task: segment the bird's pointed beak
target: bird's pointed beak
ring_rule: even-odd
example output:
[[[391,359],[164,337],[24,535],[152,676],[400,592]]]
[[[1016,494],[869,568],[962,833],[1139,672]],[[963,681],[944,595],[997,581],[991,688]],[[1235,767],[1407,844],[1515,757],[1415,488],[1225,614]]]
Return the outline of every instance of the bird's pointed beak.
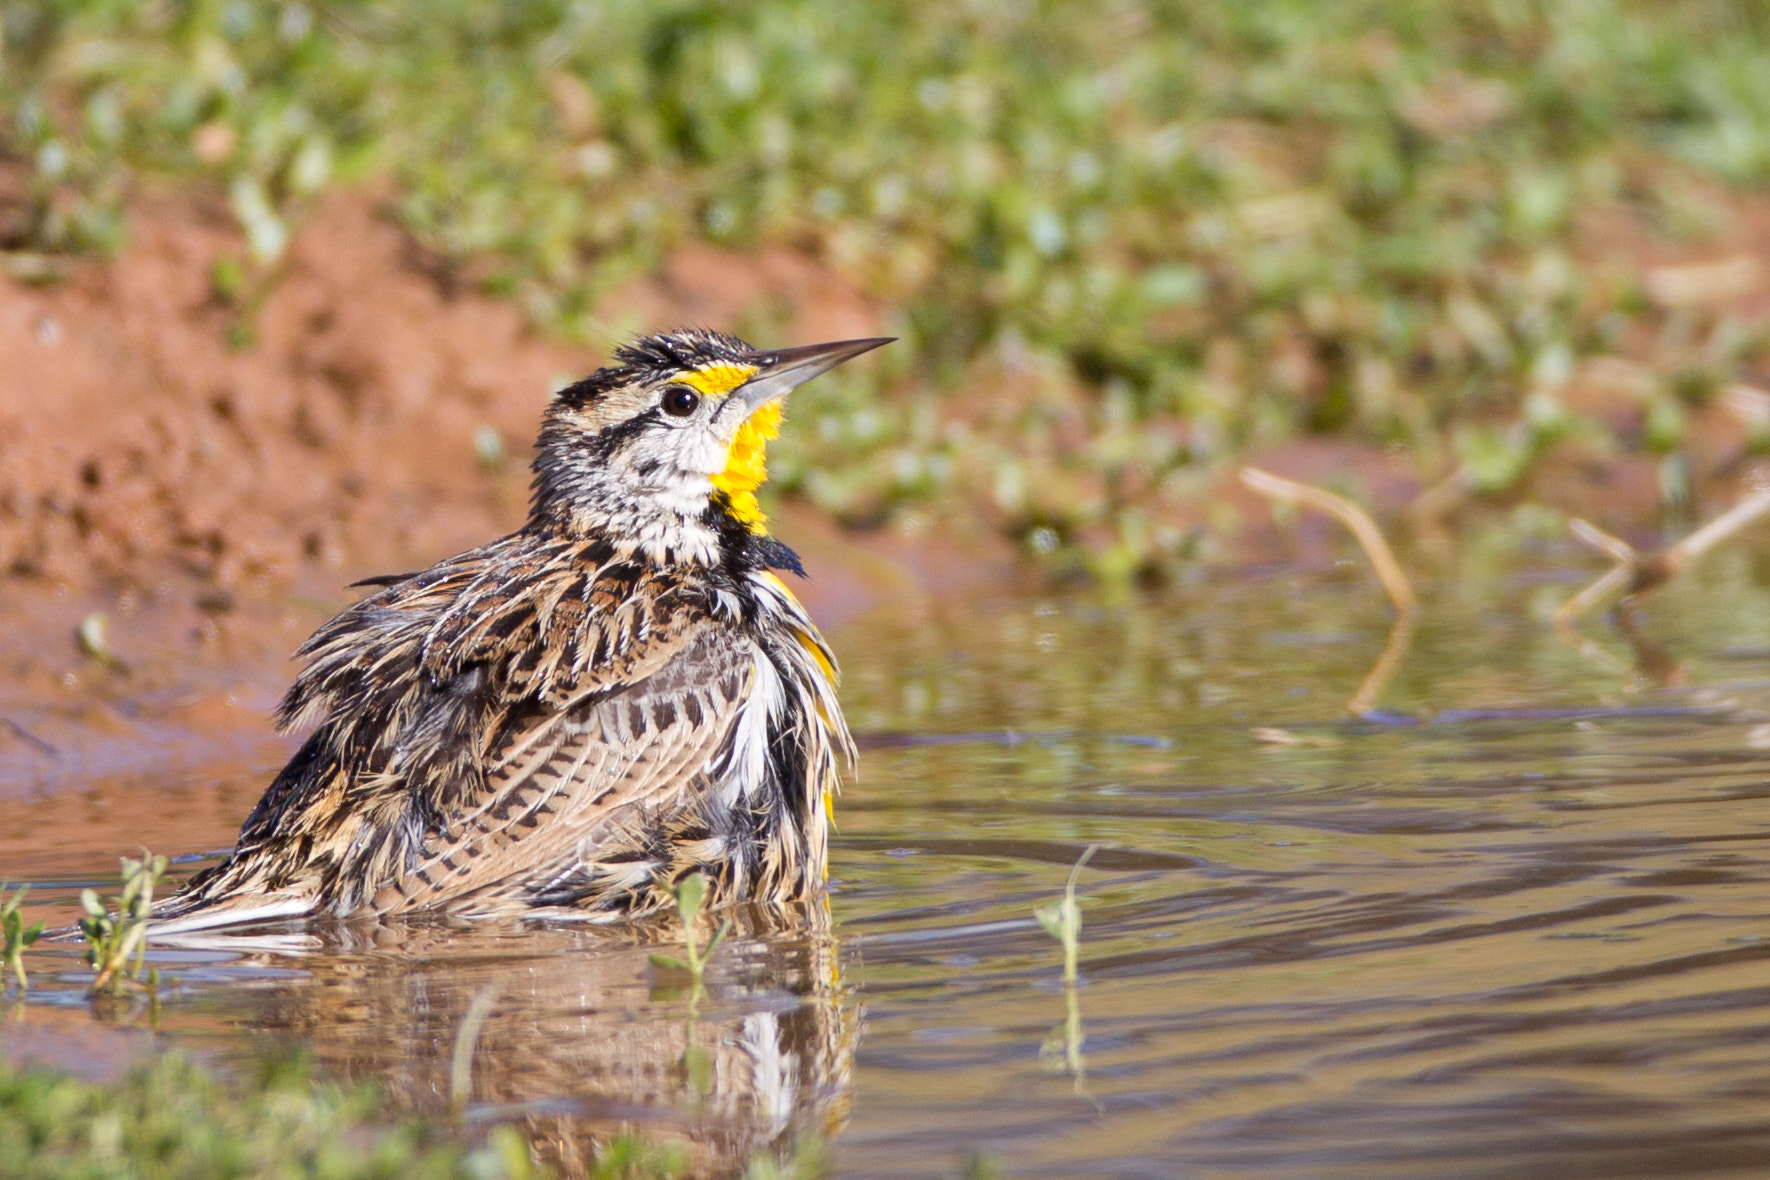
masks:
[[[746,360],[759,368],[756,374],[732,392],[720,408],[719,417],[724,420],[729,414],[734,424],[746,419],[756,410],[785,396],[798,386],[857,356],[894,341],[896,338],[869,338],[804,346],[749,354]]]

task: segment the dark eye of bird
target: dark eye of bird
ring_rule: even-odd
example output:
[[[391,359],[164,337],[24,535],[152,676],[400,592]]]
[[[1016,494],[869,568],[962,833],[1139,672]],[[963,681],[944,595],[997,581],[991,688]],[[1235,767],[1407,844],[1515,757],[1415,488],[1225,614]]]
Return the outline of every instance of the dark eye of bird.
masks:
[[[700,396],[687,386],[675,385],[665,389],[662,399],[662,408],[672,416],[685,417],[694,413],[700,402]]]

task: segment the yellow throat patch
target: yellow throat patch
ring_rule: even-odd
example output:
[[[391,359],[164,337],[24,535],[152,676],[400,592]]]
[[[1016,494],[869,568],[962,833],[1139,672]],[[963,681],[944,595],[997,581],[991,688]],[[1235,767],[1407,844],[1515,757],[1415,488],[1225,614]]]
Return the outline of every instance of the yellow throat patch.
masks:
[[[767,478],[766,443],[778,436],[784,410],[780,401],[775,401],[760,408],[749,416],[735,434],[724,469],[712,477],[713,486],[727,495],[732,515],[756,534],[766,534],[766,521],[757,499],[756,490]],[[709,397],[724,398],[759,371],[751,366],[720,362],[683,375],[677,379]]]

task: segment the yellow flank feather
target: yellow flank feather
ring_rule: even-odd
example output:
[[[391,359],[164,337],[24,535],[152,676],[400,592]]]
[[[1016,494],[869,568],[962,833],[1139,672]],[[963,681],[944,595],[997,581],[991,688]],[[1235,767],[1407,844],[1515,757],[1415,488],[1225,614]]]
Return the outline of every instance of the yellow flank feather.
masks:
[[[795,629],[792,634],[796,640],[814,659],[822,671],[826,679],[833,685],[839,684],[840,679],[836,671],[824,653],[820,644],[802,631]]]
[[[714,486],[728,495],[732,515],[758,534],[766,533],[766,522],[754,491],[767,479],[766,458],[766,443],[778,436],[783,414],[780,402],[773,402],[759,408],[739,427],[730,449],[725,469],[711,478]]]

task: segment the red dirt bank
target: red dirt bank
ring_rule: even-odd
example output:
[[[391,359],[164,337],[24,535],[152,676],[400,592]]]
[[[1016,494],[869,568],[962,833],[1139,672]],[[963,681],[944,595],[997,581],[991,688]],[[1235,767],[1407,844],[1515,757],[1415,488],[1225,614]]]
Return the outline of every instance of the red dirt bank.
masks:
[[[207,762],[222,754],[268,765],[282,748],[263,718],[292,671],[286,657],[309,631],[355,595],[342,587],[361,576],[416,568],[514,529],[525,515],[530,444],[551,390],[597,367],[599,356],[538,337],[513,303],[440,284],[410,240],[362,193],[332,195],[297,234],[258,316],[251,348],[227,347],[235,312],[212,288],[215,262],[240,256],[239,235],[224,207],[186,193],[142,199],[131,211],[132,243],[114,260],[74,264],[61,282],[39,287],[0,277],[0,798],[172,762]],[[805,258],[782,249],[741,257],[694,245],[610,302],[644,327],[697,322],[733,328],[756,299],[792,310],[787,342],[878,334],[880,317],[866,300]],[[887,596],[1011,581],[1015,564],[1000,545],[985,552],[879,532],[861,544],[812,512],[787,508],[779,525],[813,573],[800,592],[820,620],[837,620]],[[82,655],[72,638],[82,616],[105,611],[122,670]],[[177,818],[131,817],[112,835],[131,848]],[[509,452],[501,464],[487,464],[475,444],[491,431]]]
[[[0,571],[41,584],[160,594],[182,584],[215,603],[215,592],[306,582],[325,587],[349,576],[419,565],[510,530],[524,515],[529,445],[550,391],[597,366],[599,356],[536,336],[512,303],[475,293],[445,291],[407,237],[360,194],[338,194],[311,216],[290,247],[247,349],[225,347],[234,311],[214,293],[215,262],[239,256],[239,237],[224,209],[184,197],[143,200],[132,211],[132,242],[111,262],[81,264],[61,283],[41,288],[0,279]],[[617,300],[626,317],[652,327],[690,321],[728,328],[759,298],[792,308],[794,340],[876,334],[880,318],[866,300],[809,261],[784,250],[744,258],[691,246],[674,256],[658,278],[631,286]],[[511,452],[501,466],[484,463],[475,444],[490,432]]]
[[[232,351],[224,345],[233,312],[211,292],[213,263],[238,253],[238,237],[223,213],[185,202],[146,203],[133,212],[134,241],[113,263],[81,265],[65,282],[48,288],[0,285],[0,567],[80,587],[103,583],[151,589],[178,572],[224,587],[291,577],[307,562],[340,571],[400,561],[497,534],[521,516],[522,474],[488,472],[474,462],[474,433],[488,426],[523,449],[552,384],[592,368],[596,358],[536,339],[511,305],[478,296],[445,297],[414,265],[405,237],[359,200],[334,199],[297,238],[257,324],[256,346]]]

